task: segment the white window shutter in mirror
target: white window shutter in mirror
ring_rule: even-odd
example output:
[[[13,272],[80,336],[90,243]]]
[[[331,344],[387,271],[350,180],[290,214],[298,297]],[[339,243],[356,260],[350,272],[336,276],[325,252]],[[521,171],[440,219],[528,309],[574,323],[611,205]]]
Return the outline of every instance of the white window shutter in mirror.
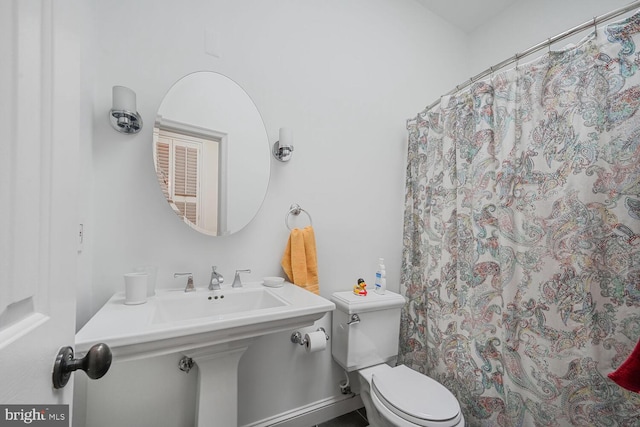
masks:
[[[156,150],[156,173],[162,192],[171,205],[178,216],[194,225],[199,226],[201,222],[200,207],[200,184],[198,174],[202,145],[196,138],[192,138],[170,132],[160,131],[157,137]]]

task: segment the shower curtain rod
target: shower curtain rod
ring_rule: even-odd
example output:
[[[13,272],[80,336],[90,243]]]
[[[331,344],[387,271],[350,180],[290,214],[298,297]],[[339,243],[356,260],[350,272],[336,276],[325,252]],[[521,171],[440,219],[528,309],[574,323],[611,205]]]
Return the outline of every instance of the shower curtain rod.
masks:
[[[568,37],[591,27],[595,27],[599,24],[619,16],[636,8],[640,7],[640,0],[636,0],[628,5],[614,10],[605,14],[593,18],[593,19],[539,43],[520,53],[517,53],[513,56],[495,65],[472,77],[468,80],[457,86],[443,96],[451,95],[481,79],[492,74],[496,71],[503,68],[508,65],[518,62],[522,58],[528,56],[553,44]],[[425,110],[429,110],[436,106],[440,103],[441,96],[438,100],[428,106]]]

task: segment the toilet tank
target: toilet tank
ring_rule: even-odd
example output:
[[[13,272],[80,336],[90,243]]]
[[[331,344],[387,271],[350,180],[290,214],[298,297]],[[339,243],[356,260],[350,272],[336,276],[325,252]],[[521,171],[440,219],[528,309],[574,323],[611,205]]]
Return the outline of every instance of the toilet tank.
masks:
[[[332,319],[332,354],[335,361],[348,371],[356,370],[382,363],[388,362],[397,356],[398,350],[401,310],[405,303],[404,297],[396,293],[388,291],[382,295],[372,292],[365,296],[357,296],[350,291],[334,293],[330,300],[336,304]],[[353,321],[352,317],[356,313],[360,321]]]

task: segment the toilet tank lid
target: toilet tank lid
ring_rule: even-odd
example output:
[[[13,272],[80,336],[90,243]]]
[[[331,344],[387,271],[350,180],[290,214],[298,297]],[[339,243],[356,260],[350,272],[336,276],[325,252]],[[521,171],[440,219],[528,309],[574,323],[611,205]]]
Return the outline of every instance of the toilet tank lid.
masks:
[[[372,291],[365,296],[359,296],[350,291],[334,292],[331,297],[331,301],[335,303],[338,310],[345,312],[349,314],[402,307],[405,303],[405,298],[401,295],[387,290],[384,294],[378,294]]]

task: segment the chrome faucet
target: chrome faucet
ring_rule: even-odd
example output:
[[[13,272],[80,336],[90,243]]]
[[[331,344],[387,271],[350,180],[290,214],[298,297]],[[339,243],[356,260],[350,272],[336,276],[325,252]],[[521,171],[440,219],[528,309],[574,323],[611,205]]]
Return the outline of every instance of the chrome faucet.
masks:
[[[249,269],[246,269],[242,270],[236,270],[234,280],[232,286],[234,288],[242,287],[242,284],[241,279],[239,273],[251,273],[251,270]]]
[[[209,285],[208,289],[211,290],[219,290],[221,289],[220,285],[224,282],[224,279],[222,275],[216,271],[217,266],[212,266],[212,271]]]
[[[176,278],[180,276],[188,276],[187,279],[187,283],[184,292],[191,292],[196,290],[194,286],[193,279],[193,274],[191,273],[174,273],[174,278]]]

